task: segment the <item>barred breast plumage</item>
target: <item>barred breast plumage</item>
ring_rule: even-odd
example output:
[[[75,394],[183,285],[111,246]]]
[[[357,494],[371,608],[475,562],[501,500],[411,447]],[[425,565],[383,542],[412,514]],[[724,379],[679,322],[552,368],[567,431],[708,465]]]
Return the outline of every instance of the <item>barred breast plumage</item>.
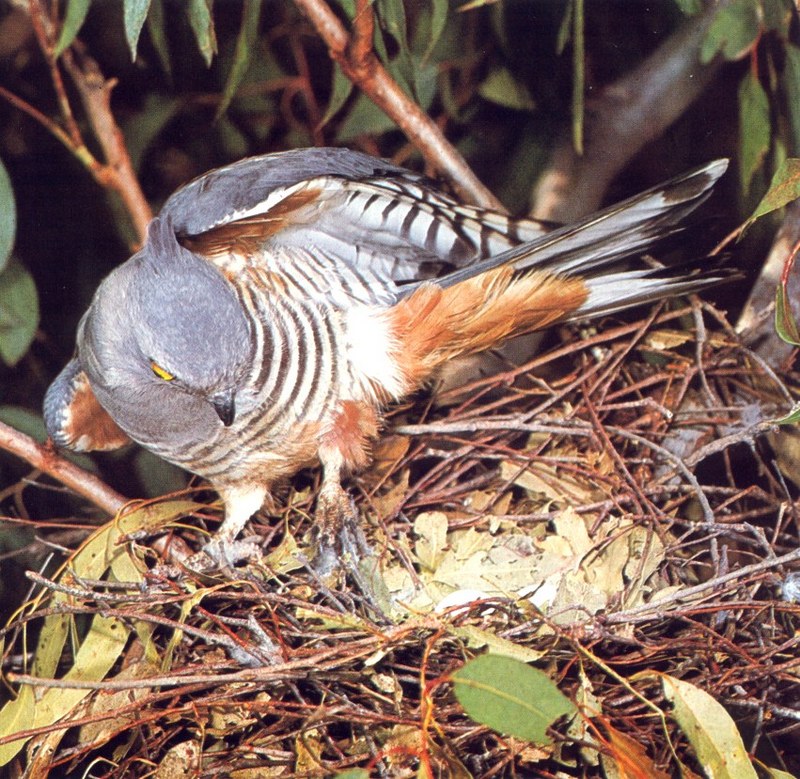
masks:
[[[272,482],[319,460],[325,469],[319,508],[322,546],[340,551],[339,526],[354,513],[339,481],[344,471],[365,466],[383,405],[415,389],[450,357],[487,348],[508,337],[567,320],[616,311],[650,300],[692,291],[726,278],[726,272],[659,271],[641,265],[620,270],[618,261],[637,256],[657,239],[678,229],[678,221],[705,199],[727,163],[719,160],[573,225],[559,229],[459,204],[418,175],[362,154],[336,149],[309,149],[248,159],[206,174],[175,192],[151,226],[143,249],[103,281],[78,331],[78,354],[49,389],[44,406],[48,429],[56,444],[81,449],[114,447],[129,437],[167,459],[211,480],[226,502],[226,519],[211,551],[217,559],[231,562],[233,541],[250,515],[260,507]]]

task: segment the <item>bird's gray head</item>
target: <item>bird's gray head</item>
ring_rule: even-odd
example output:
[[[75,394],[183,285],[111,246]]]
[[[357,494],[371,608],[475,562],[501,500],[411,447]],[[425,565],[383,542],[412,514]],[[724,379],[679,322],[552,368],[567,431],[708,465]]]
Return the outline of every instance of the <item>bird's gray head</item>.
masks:
[[[208,439],[223,425],[231,425],[237,410],[238,395],[252,356],[252,334],[245,313],[229,282],[207,261],[179,245],[169,219],[156,219],[151,223],[144,248],[107,277],[101,284],[78,330],[78,357],[102,406],[131,437],[145,444],[171,441],[177,446]]]

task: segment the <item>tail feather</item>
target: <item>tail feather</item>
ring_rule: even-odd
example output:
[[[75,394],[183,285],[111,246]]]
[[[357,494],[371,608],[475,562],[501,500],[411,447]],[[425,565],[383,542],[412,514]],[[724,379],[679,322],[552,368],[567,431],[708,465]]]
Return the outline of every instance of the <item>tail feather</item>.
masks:
[[[632,307],[683,295],[697,293],[703,289],[737,277],[739,273],[733,269],[702,267],[699,261],[668,268],[652,268],[607,272],[584,279],[588,290],[587,299],[573,312],[564,318],[565,322],[610,315]]]
[[[728,160],[719,159],[587,217],[579,222],[556,229],[545,235],[441,277],[435,282],[441,287],[450,287],[498,267],[509,266],[517,271],[544,270],[559,274],[591,276],[624,259],[639,255],[655,242],[682,229],[678,223],[708,198],[714,185],[727,168]],[[418,285],[404,287],[403,295],[411,295]]]

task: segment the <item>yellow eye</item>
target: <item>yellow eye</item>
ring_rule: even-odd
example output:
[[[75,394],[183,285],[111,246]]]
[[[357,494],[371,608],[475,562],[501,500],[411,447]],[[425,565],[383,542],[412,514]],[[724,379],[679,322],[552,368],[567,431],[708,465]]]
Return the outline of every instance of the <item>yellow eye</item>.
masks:
[[[169,382],[174,380],[175,376],[164,369],[160,366],[154,361],[151,361],[150,364],[151,369],[156,376],[165,381]]]

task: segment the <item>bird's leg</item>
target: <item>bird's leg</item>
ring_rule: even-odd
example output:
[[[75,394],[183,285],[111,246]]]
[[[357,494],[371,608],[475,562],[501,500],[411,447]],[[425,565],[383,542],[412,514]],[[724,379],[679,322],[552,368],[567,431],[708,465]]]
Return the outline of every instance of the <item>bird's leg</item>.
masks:
[[[352,498],[342,486],[340,481],[341,461],[337,458],[323,462],[323,482],[318,496],[315,515],[316,553],[311,563],[311,569],[325,582],[334,581],[343,574],[349,575],[369,604],[380,615],[386,615],[391,609],[390,596],[379,574],[377,558],[366,539],[360,525],[360,518]]]
[[[225,506],[225,518],[217,532],[206,544],[201,551],[187,559],[184,563],[185,567],[201,572],[217,569],[233,568],[236,563],[244,559],[258,557],[261,551],[252,541],[236,539],[251,516],[260,509],[266,496],[266,488],[259,485],[248,485],[247,487],[220,490]]]
[[[327,580],[341,570],[352,571],[363,557],[371,556],[372,552],[360,527],[358,513],[352,498],[342,486],[340,480],[341,467],[338,462],[329,462],[324,465],[322,485],[318,495],[315,516],[317,549],[312,564],[314,571]]]

